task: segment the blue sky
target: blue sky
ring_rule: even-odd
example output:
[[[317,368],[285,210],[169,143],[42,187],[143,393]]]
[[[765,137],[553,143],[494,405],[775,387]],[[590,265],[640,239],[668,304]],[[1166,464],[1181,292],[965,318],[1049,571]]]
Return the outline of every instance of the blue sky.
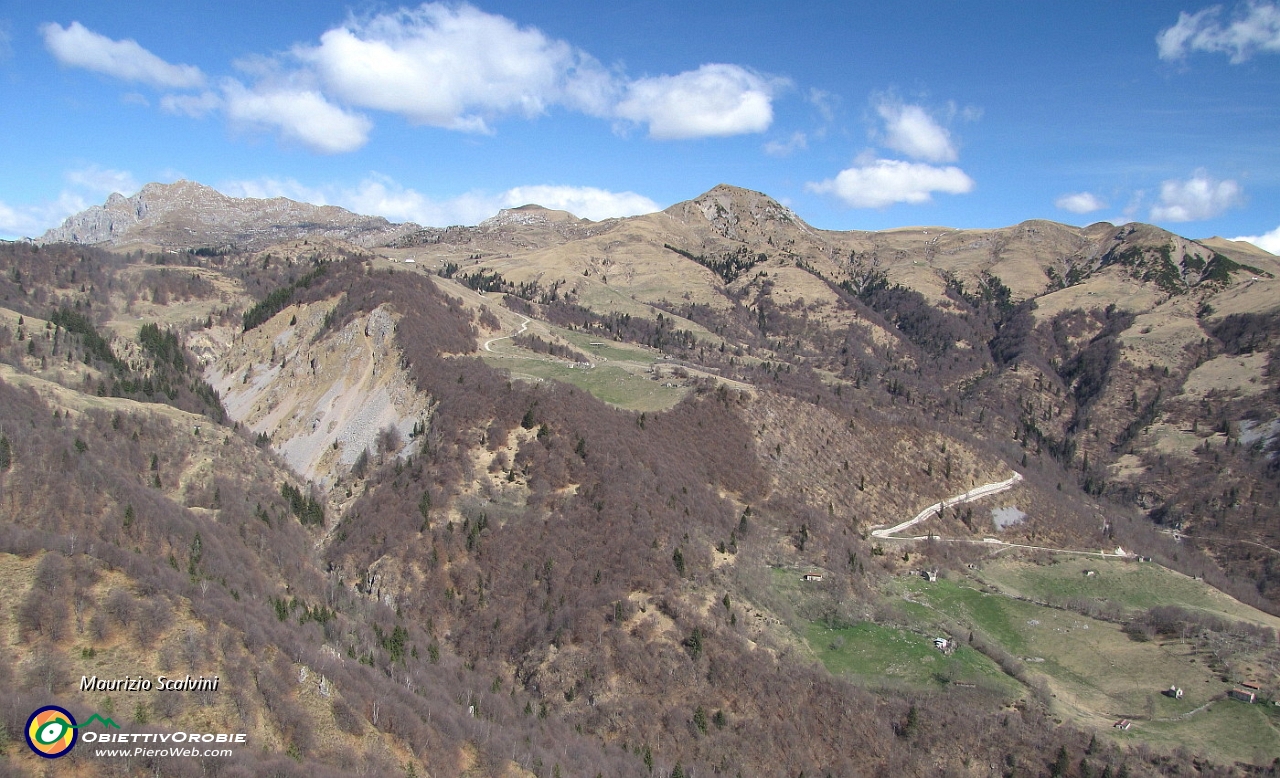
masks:
[[[1197,0],[1133,4],[922,1],[910,4],[814,2],[787,9],[774,2],[488,2],[477,4],[196,1],[181,3],[0,2],[0,236],[34,235],[115,190],[129,195],[146,182],[189,178],[238,196],[287,196],[427,224],[474,223],[503,207],[534,201],[596,219],[663,208],[723,182],[765,191],[819,228],[878,229],[909,225],[996,227],[1038,217],[1073,223],[1148,221],[1192,237],[1249,236],[1280,252],[1280,3],[1268,0],[1209,6]]]

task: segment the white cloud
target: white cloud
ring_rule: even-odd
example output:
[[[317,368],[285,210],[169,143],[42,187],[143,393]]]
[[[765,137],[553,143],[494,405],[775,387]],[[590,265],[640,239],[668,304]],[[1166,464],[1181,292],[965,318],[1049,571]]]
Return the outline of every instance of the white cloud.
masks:
[[[68,186],[55,199],[21,205],[0,204],[0,238],[39,237],[48,229],[58,226],[68,217],[104,200],[108,194],[118,193],[129,197],[141,187],[131,172],[105,168],[95,163],[63,173]]]
[[[114,193],[130,196],[142,188],[130,172],[103,168],[97,165],[90,165],[81,169],[69,171],[64,175],[68,182],[78,188],[96,195],[108,195]]]
[[[75,20],[66,29],[54,22],[40,26],[47,50],[64,66],[83,68],[125,80],[146,83],[159,88],[196,88],[204,85],[205,77],[196,66],[171,64],[153,54],[133,40],[116,41],[88,29]]]
[[[773,117],[771,100],[775,84],[737,65],[725,64],[706,64],[697,69],[672,76],[646,77],[627,84],[625,97],[615,108],[616,115],[621,118],[649,125],[649,137],[662,140],[723,136],[762,132],[770,126]]]
[[[1233,238],[1231,240],[1248,242],[1258,247],[1273,254],[1280,255],[1280,227],[1279,227],[1259,236],[1245,236]]]
[[[1107,203],[1096,195],[1088,192],[1081,192],[1062,195],[1054,201],[1055,207],[1076,214],[1090,213],[1107,207]]]
[[[0,238],[9,239],[34,236],[43,232],[48,226],[52,226],[49,219],[43,217],[32,207],[15,207],[0,201]]]
[[[764,144],[763,149],[768,155],[779,157],[788,156],[798,150],[803,150],[807,148],[808,139],[806,133],[797,130],[788,139],[770,141]]]
[[[1280,6],[1273,2],[1260,2],[1255,0],[1239,8],[1230,22],[1224,26],[1219,20],[1222,6],[1214,6],[1192,14],[1181,12],[1175,25],[1161,31],[1156,38],[1160,58],[1164,60],[1182,60],[1192,51],[1228,54],[1231,63],[1238,64],[1247,60],[1257,52],[1280,52]]]
[[[955,162],[958,158],[958,154],[951,140],[950,133],[944,128],[921,106],[905,104],[893,99],[882,99],[876,106],[877,112],[885,122],[884,145],[911,157],[931,162]]]
[[[223,107],[223,100],[215,92],[205,91],[197,95],[181,94],[169,94],[162,97],[160,103],[161,109],[168,113],[185,115],[192,118],[201,118]]]
[[[281,197],[319,205],[335,205],[360,214],[382,216],[393,222],[409,221],[428,226],[445,226],[457,224],[474,224],[494,214],[501,206],[490,197],[468,194],[446,200],[436,200],[399,184],[389,177],[374,174],[354,186],[327,185],[316,187],[303,184],[294,179],[278,179],[268,178],[233,181],[220,186],[219,190],[231,196],[263,199]]]
[[[263,198],[279,196],[320,205],[336,205],[357,213],[382,216],[394,222],[410,221],[424,225],[440,227],[459,224],[474,225],[503,209],[530,204],[571,212],[578,216],[594,220],[653,212],[662,207],[648,198],[632,192],[614,192],[597,188],[547,185],[519,186],[499,193],[471,192],[445,199],[436,199],[404,186],[388,177],[375,174],[350,187],[336,186],[310,187],[292,179],[266,179],[234,181],[219,188],[231,196]]]
[[[445,200],[436,200],[384,177],[372,177],[362,181],[356,188],[338,191],[335,203],[357,212],[380,215],[393,221],[411,221],[427,226],[441,227],[458,224],[473,225],[496,213],[498,209],[490,198],[474,193],[468,193]]]
[[[316,152],[329,154],[353,151],[367,142],[372,122],[364,116],[351,113],[331,103],[317,90],[291,85],[260,84],[250,89],[234,79],[228,79],[223,84],[225,112],[229,120],[236,124],[252,127],[264,127],[276,130],[287,140],[295,141]]]
[[[776,83],[734,64],[707,64],[688,72],[629,80],[605,69],[594,57],[564,41],[551,38],[535,28],[522,28],[506,17],[486,13],[471,6],[428,3],[419,7],[350,22],[325,32],[317,45],[294,47],[292,57],[313,72],[328,95],[347,105],[399,114],[416,123],[463,131],[492,132],[492,121],[508,115],[536,117],[556,105],[602,118],[613,118],[647,124],[652,138],[673,139],[731,135],[764,131],[772,121],[772,98]]]
[[[63,191],[56,200],[27,205],[11,206],[0,201],[0,238],[38,237],[48,229],[59,225],[69,216],[89,207],[89,203],[80,195],[71,191]]]
[[[1167,180],[1162,183],[1159,202],[1151,208],[1150,217],[1153,221],[1182,222],[1208,219],[1217,216],[1229,208],[1239,205],[1243,200],[1243,190],[1235,180],[1216,180],[1203,171],[1197,171],[1192,178],[1185,180]]]
[[[923,163],[913,163],[899,160],[875,159],[858,166],[841,171],[835,178],[805,185],[808,190],[816,193],[834,195],[851,207],[860,208],[881,208],[896,203],[920,204],[931,201],[933,192],[960,194],[971,192],[975,185],[971,178],[956,166],[939,167]]]
[[[534,118],[557,107],[616,122],[645,124],[652,139],[681,139],[763,132],[771,125],[773,93],[787,83],[732,64],[708,64],[680,74],[627,79],[619,68],[607,69],[586,51],[502,16],[486,13],[470,5],[429,2],[417,7],[351,19],[323,33],[317,42],[297,45],[282,55],[249,55],[233,63],[240,74],[198,94],[164,94],[158,103],[165,112],[199,118],[221,111],[233,125],[266,128],[319,153],[349,152],[365,145],[374,124],[360,109],[394,113],[414,123],[461,131],[491,133],[497,120],[510,116]],[[194,66],[169,64],[131,40],[114,41],[73,22],[67,29],[52,23],[42,26],[47,47],[62,63],[170,89],[197,89],[205,86],[205,75]]]
[[[661,206],[649,198],[630,191],[614,192],[593,187],[538,185],[511,188],[500,196],[505,208],[528,204],[537,204],[547,208],[567,211],[577,216],[597,221],[608,218],[646,214],[660,210]]]
[[[564,42],[551,39],[535,28],[519,28],[512,20],[480,11],[469,5],[451,6],[428,2],[417,9],[379,15],[365,22],[352,21],[322,34],[319,45],[295,47],[294,56],[313,67],[330,93],[347,104],[402,114],[414,122],[453,129],[488,132],[490,119],[509,114],[537,116],[556,103],[597,111],[604,111],[612,85],[608,76],[594,59]]]

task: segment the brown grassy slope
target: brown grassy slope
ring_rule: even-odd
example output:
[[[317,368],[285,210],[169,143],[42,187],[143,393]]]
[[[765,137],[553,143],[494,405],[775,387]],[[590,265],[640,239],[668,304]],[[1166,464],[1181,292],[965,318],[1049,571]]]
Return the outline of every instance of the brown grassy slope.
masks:
[[[213,673],[226,669],[227,703],[180,700],[148,715],[163,726],[189,726],[213,716],[222,728],[249,727],[260,746],[229,767],[250,775],[280,768],[285,750],[297,755],[281,773],[347,774],[362,762],[391,769],[412,761],[419,774],[460,775],[468,762],[476,774],[495,775],[507,771],[520,727],[480,748],[467,743],[480,733],[462,702],[473,689],[490,725],[519,721],[520,698],[489,691],[492,677],[477,679],[427,632],[414,624],[401,643],[389,642],[397,622],[394,612],[351,594],[327,578],[313,549],[318,535],[301,527],[279,489],[295,479],[273,458],[226,427],[164,405],[86,394],[50,381],[20,362],[0,385],[0,427],[9,461],[0,478],[2,550],[35,564],[51,550],[110,584],[107,590],[94,584],[75,597],[56,586],[61,604],[77,601],[80,612],[73,631],[62,612],[23,611],[13,617],[36,625],[13,634],[14,674],[4,675],[7,731],[15,733],[29,711],[36,670],[61,668],[41,697],[69,702],[77,713],[102,700],[79,697],[65,685],[78,678],[82,648],[109,671],[133,663],[137,671],[187,666],[179,656],[191,631],[208,652],[201,665]],[[116,588],[162,616],[151,629],[136,632],[133,621],[96,618]],[[612,758],[585,744],[561,768],[586,772],[588,762],[613,774]],[[333,684],[331,699],[296,686],[303,666]],[[41,598],[28,592],[19,571],[6,586],[11,608]],[[536,758],[554,765],[554,755],[533,735],[518,757],[527,766]],[[579,742],[552,725],[560,744]],[[166,763],[160,769],[180,775],[187,768]],[[404,655],[397,658],[389,645],[402,645]],[[371,735],[359,744],[352,736],[367,732]]]
[[[811,720],[783,715],[790,708],[826,710],[833,700],[860,694],[796,664],[781,633],[748,628],[744,611],[722,606],[722,595],[740,596],[720,544],[756,565],[792,541],[795,519],[811,522],[809,558],[834,560],[861,543],[844,518],[834,519],[799,486],[776,487],[754,439],[753,399],[706,386],[668,413],[643,415],[612,410],[566,386],[533,387],[503,382],[500,375],[468,359],[443,359],[423,345],[405,346],[415,380],[439,404],[420,464],[384,467],[343,521],[328,554],[343,576],[420,622],[432,623],[482,673],[515,680],[538,700],[532,712],[574,724],[612,744],[646,744],[662,761],[705,769],[721,763],[747,771],[853,769],[842,760],[853,742],[866,759],[911,772],[929,769],[893,748],[892,722],[903,701],[890,697]],[[796,426],[796,452],[829,420],[845,421],[778,398],[776,408],[791,415],[778,424]],[[942,716],[942,728],[930,737],[931,760],[956,758],[940,745],[958,721]],[[695,717],[700,706],[707,717],[721,710],[728,726],[701,732]],[[981,749],[1015,748],[985,728],[995,720],[969,716],[991,739]],[[972,455],[962,445],[953,455],[954,479],[968,472]],[[941,440],[920,438],[921,450],[902,452],[904,462]],[[485,461],[499,462],[497,473],[477,472]],[[482,446],[506,459],[472,455]],[[846,572],[840,584],[856,591]],[[872,432],[860,438],[870,449]]]

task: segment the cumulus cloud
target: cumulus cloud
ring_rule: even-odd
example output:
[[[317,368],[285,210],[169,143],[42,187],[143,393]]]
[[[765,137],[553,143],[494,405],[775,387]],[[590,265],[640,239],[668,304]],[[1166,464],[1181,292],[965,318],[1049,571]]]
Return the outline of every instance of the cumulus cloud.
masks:
[[[1259,52],[1280,52],[1280,5],[1274,2],[1262,2],[1254,0],[1239,8],[1227,24],[1220,22],[1222,6],[1214,6],[1192,14],[1181,12],[1177,24],[1161,31],[1156,38],[1160,58],[1164,60],[1182,60],[1192,51],[1228,54],[1231,64],[1240,64]]]
[[[885,159],[875,159],[866,163],[841,171],[835,178],[805,185],[808,190],[820,194],[832,194],[853,208],[882,208],[897,203],[919,204],[931,201],[932,193],[963,194],[973,190],[975,182],[959,168],[954,166],[941,167],[927,164]]]
[[[347,111],[330,102],[317,90],[286,85],[258,85],[250,89],[232,78],[223,83],[225,113],[230,121],[241,126],[275,129],[286,140],[295,141],[316,152],[329,154],[353,151],[367,142],[373,124],[367,117]]]
[[[64,66],[82,68],[124,80],[146,83],[154,87],[180,89],[201,87],[205,82],[205,75],[195,66],[169,63],[149,51],[132,39],[116,41],[86,28],[77,21],[73,21],[66,29],[55,23],[44,24],[40,28],[47,49]]]
[[[1153,221],[1180,222],[1202,220],[1215,217],[1230,208],[1241,204],[1243,200],[1243,190],[1235,180],[1216,180],[1203,171],[1197,171],[1189,180],[1167,180],[1162,183],[1158,203],[1151,208],[1150,217]]]
[[[608,75],[593,58],[562,41],[551,39],[535,28],[521,28],[505,17],[489,14],[468,5],[452,6],[430,3],[417,9],[379,15],[365,22],[352,21],[323,33],[318,46],[300,46],[293,50],[298,59],[314,67],[327,89],[337,98],[351,105],[401,114],[418,123],[461,130],[488,131],[490,119],[509,114],[536,116],[554,104],[566,104],[595,111],[604,110],[611,87]]]
[[[1280,255],[1280,227],[1258,236],[1245,236],[1232,238],[1232,240],[1239,241],[1245,241],[1251,243],[1255,246],[1273,254]]]
[[[884,127],[871,135],[879,144],[917,161],[883,158],[870,149],[862,154],[852,167],[841,171],[832,179],[805,184],[810,192],[834,195],[847,205],[858,208],[883,208],[896,203],[920,204],[930,202],[934,193],[963,194],[973,190],[976,183],[958,166],[933,164],[958,161],[959,154],[948,130],[924,107],[904,102],[893,94],[873,96],[872,104]],[[948,104],[948,119],[961,113],[953,104]],[[967,120],[977,119],[977,115],[967,108],[961,115]]]
[[[1093,212],[1107,207],[1107,203],[1096,195],[1088,192],[1081,192],[1062,195],[1054,201],[1055,207],[1072,213],[1081,214]]]
[[[429,4],[351,21],[323,33],[317,45],[298,45],[290,52],[295,62],[314,73],[327,95],[346,105],[398,114],[416,123],[463,131],[492,133],[494,120],[507,116],[536,117],[557,106],[599,117],[648,124],[650,138],[673,139],[731,135],[763,131],[771,123],[774,82],[734,64],[706,64],[694,71],[629,80],[609,70],[588,53],[564,41],[550,38],[538,29],[518,26],[513,20],[465,5]]]
[[[714,63],[681,73],[628,79],[619,68],[609,69],[584,50],[499,15],[486,13],[468,4],[433,3],[349,20],[324,32],[316,42],[298,44],[282,54],[249,56],[234,63],[241,74],[199,94],[166,94],[159,100],[162,111],[198,118],[220,111],[234,124],[272,129],[286,139],[322,153],[342,153],[363,146],[372,128],[371,118],[359,111],[377,111],[400,115],[412,123],[468,132],[493,133],[496,120],[511,116],[534,118],[557,107],[617,123],[646,125],[652,139],[682,139],[764,132],[772,123],[774,93],[788,83],[732,64]],[[171,89],[200,89],[207,79],[197,67],[167,63],[132,41],[113,41],[74,22],[67,29],[51,23],[42,28],[48,48],[62,63]]]
[[[764,78],[739,66],[727,64],[706,64],[695,70],[672,76],[658,76],[639,79],[628,84],[625,97],[614,109],[620,118],[648,124],[650,137],[663,140],[732,135],[762,132],[772,123],[772,101],[773,84]]]
[[[876,106],[877,112],[885,124],[883,142],[885,146],[913,158],[933,162],[955,162],[958,158],[958,154],[951,140],[950,133],[944,128],[921,106],[907,104],[891,99],[883,99]]]
[[[291,179],[264,179],[237,181],[221,186],[222,191],[233,196],[264,198],[280,196],[320,205],[337,205],[357,213],[382,216],[394,222],[410,221],[424,225],[440,227],[459,224],[473,225],[496,214],[500,209],[530,204],[571,212],[578,216],[594,220],[654,212],[662,207],[648,198],[633,192],[617,192],[591,187],[544,185],[518,186],[499,193],[469,192],[451,198],[439,199],[427,196],[388,177],[374,174],[354,186],[308,186]]]

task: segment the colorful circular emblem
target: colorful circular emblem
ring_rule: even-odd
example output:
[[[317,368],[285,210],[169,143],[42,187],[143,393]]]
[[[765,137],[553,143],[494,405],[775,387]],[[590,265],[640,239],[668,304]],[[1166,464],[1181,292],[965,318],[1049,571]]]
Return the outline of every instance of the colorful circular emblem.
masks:
[[[77,722],[70,712],[58,706],[44,706],[32,713],[27,723],[25,731],[26,742],[35,753],[45,758],[54,759],[65,755],[71,751],[78,739]]]

